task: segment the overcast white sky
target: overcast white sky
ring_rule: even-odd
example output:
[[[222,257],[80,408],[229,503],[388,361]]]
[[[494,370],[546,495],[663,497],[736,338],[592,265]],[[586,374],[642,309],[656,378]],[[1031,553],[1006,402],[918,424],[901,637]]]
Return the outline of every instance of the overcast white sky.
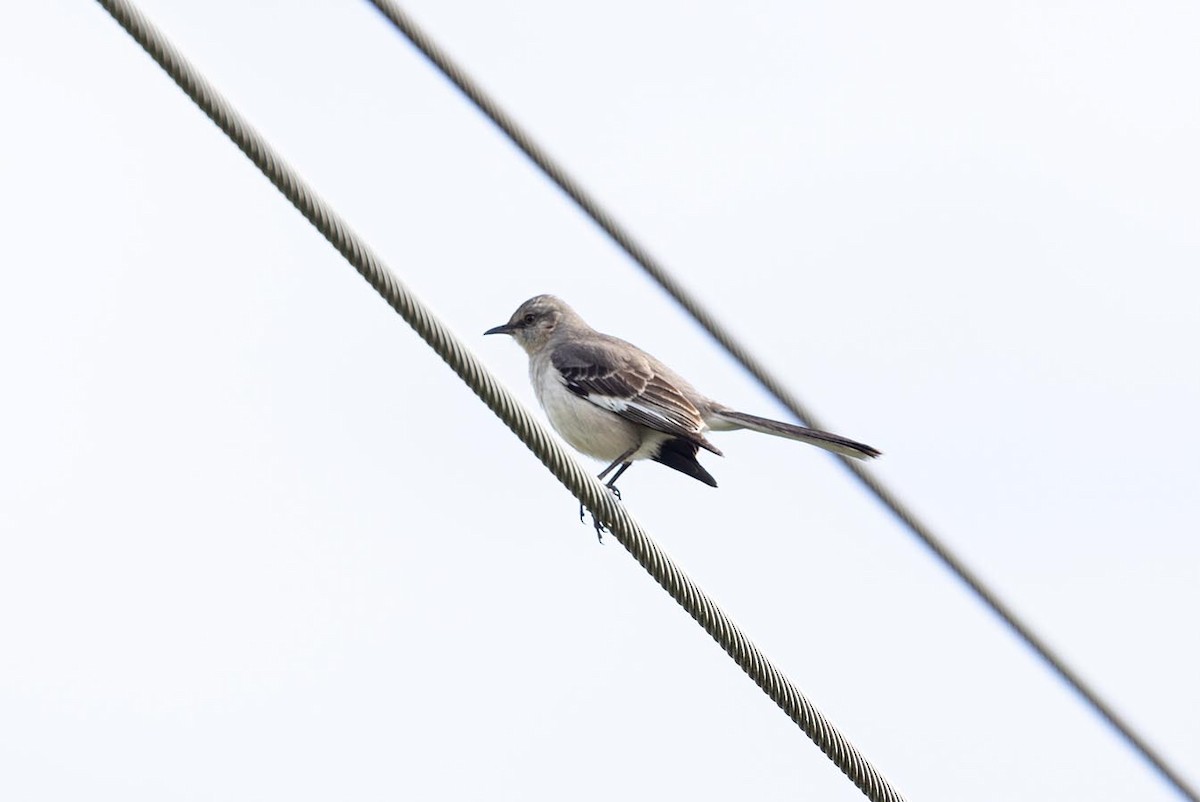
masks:
[[[94,2],[50,0],[10,8],[0,29],[0,243],[0,798],[22,800],[735,798],[853,800],[862,796],[613,541],[599,548],[572,499]],[[837,431],[884,449],[877,472],[1193,782],[1200,783],[1200,469],[1198,268],[1200,261],[1200,10],[1193,3],[907,3],[459,2],[420,0],[405,6]],[[822,451],[741,432],[718,440],[727,457],[701,456],[721,485],[717,491],[656,465],[638,465],[621,480],[629,510],[911,800],[1171,800],[1178,798]],[[142,1],[141,7],[520,397],[533,406],[521,351],[482,333],[535,292],[559,293],[593,323],[668,360],[705,392],[748,411],[782,416],[778,407],[363,2]]]

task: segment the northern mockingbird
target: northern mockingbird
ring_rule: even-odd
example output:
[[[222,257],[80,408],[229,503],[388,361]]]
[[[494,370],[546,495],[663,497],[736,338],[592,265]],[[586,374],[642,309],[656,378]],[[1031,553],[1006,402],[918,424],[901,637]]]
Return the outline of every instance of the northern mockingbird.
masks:
[[[661,362],[626,341],[595,331],[567,304],[553,295],[537,295],[521,305],[507,323],[490,329],[484,334],[509,334],[529,355],[530,376],[536,395],[555,430],[574,448],[589,456],[610,463],[597,477],[602,480],[616,469],[607,485],[619,497],[614,483],[635,460],[652,459],[716,488],[717,483],[696,458],[700,448],[722,456],[722,452],[705,437],[705,432],[747,429],[809,443],[845,456],[863,459],[877,457],[879,450],[833,434],[737,412],[703,395]]]

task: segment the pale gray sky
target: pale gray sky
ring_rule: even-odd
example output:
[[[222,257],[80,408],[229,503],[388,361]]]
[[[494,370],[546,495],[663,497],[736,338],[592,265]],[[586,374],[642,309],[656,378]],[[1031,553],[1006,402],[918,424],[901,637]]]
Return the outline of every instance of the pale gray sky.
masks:
[[[0,29],[0,217],[4,228],[0,318],[0,797],[16,800],[745,798],[855,800],[862,796],[613,542],[599,548],[568,495],[94,2],[53,0],[12,9]],[[405,6],[837,431],[884,449],[877,471],[1173,762],[1200,784],[1199,404],[1200,124],[1200,10],[1190,3],[759,3],[495,3],[418,0]],[[821,451],[740,432],[717,440],[727,458],[701,457],[721,485],[716,491],[657,465],[638,465],[621,480],[629,510],[911,800],[1173,799],[1177,798]],[[522,399],[533,405],[520,349],[479,335],[536,292],[561,294],[598,328],[631,339],[675,366],[707,394],[762,415],[782,411],[364,3],[143,0],[141,7]]]

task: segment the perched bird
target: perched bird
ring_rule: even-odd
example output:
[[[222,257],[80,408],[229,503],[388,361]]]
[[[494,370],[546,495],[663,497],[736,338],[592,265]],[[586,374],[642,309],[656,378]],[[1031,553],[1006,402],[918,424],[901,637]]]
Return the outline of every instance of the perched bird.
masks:
[[[528,354],[531,381],[537,397],[555,430],[574,448],[587,455],[610,463],[597,477],[602,480],[615,470],[607,486],[620,497],[614,483],[635,460],[651,459],[716,488],[717,482],[696,458],[700,448],[722,456],[722,452],[706,438],[705,432],[747,429],[801,441],[850,457],[865,459],[879,456],[879,450],[837,435],[735,411],[703,395],[663,363],[624,340],[595,331],[566,303],[552,295],[537,295],[521,305],[507,323],[490,329],[484,334],[509,334]]]

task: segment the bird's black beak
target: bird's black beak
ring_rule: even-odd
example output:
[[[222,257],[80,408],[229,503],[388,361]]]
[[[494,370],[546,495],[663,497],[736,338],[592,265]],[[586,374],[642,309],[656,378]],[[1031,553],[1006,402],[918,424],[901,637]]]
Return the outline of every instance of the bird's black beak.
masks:
[[[484,335],[501,334],[511,334],[514,327],[510,324],[504,324],[492,328],[484,332]]]

